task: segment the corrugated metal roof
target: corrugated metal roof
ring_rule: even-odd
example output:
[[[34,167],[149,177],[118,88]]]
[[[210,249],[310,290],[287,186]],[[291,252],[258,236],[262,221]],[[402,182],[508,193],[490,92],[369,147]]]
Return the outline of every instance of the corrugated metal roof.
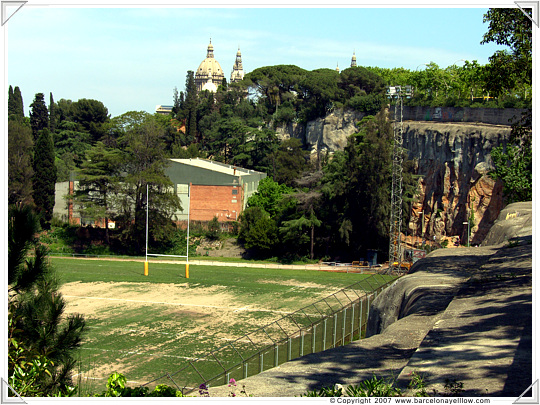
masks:
[[[171,161],[187,165],[217,172],[233,176],[241,176],[253,174],[260,172],[242,168],[237,166],[230,165],[205,159],[195,158],[193,159],[170,159]]]

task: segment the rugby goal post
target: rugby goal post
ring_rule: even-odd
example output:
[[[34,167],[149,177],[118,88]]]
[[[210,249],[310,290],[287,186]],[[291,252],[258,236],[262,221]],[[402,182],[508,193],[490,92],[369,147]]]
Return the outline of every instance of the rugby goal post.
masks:
[[[161,257],[167,257],[186,258],[185,274],[185,278],[189,278],[189,243],[190,221],[190,212],[191,184],[188,185],[188,193],[187,216],[187,227],[186,250],[186,255],[174,255],[154,254],[148,252],[148,246],[149,224],[149,198],[148,200],[149,192],[149,187],[147,183],[146,218],[146,248],[145,252],[144,273],[145,276],[148,276],[149,271],[148,256]]]

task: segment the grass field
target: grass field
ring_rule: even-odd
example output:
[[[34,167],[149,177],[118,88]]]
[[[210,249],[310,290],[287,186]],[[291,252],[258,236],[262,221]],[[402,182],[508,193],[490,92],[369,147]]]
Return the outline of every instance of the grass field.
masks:
[[[88,327],[81,350],[79,376],[82,393],[104,391],[107,376],[116,371],[123,373],[133,385],[145,383],[165,373],[177,371],[186,360],[198,358],[244,335],[367,277],[367,275],[298,270],[190,265],[190,279],[184,277],[185,268],[184,264],[150,263],[148,276],[144,276],[144,268],[142,262],[51,258],[52,263],[62,284],[61,291],[67,302],[66,313],[79,313],[84,314]]]

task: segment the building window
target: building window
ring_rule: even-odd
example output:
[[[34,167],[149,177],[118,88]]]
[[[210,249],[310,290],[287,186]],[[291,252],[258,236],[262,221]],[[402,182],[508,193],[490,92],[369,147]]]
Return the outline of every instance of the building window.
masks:
[[[237,195],[238,193],[238,189],[232,189],[232,195]]]

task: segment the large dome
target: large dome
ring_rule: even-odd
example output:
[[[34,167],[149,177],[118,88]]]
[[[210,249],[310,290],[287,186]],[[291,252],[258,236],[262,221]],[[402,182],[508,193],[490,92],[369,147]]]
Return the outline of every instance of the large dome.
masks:
[[[221,84],[224,77],[223,71],[218,61],[214,57],[213,53],[214,49],[210,41],[207,50],[207,57],[201,63],[195,73],[195,82],[197,86],[198,91],[201,91],[209,82],[215,85],[215,88]]]

